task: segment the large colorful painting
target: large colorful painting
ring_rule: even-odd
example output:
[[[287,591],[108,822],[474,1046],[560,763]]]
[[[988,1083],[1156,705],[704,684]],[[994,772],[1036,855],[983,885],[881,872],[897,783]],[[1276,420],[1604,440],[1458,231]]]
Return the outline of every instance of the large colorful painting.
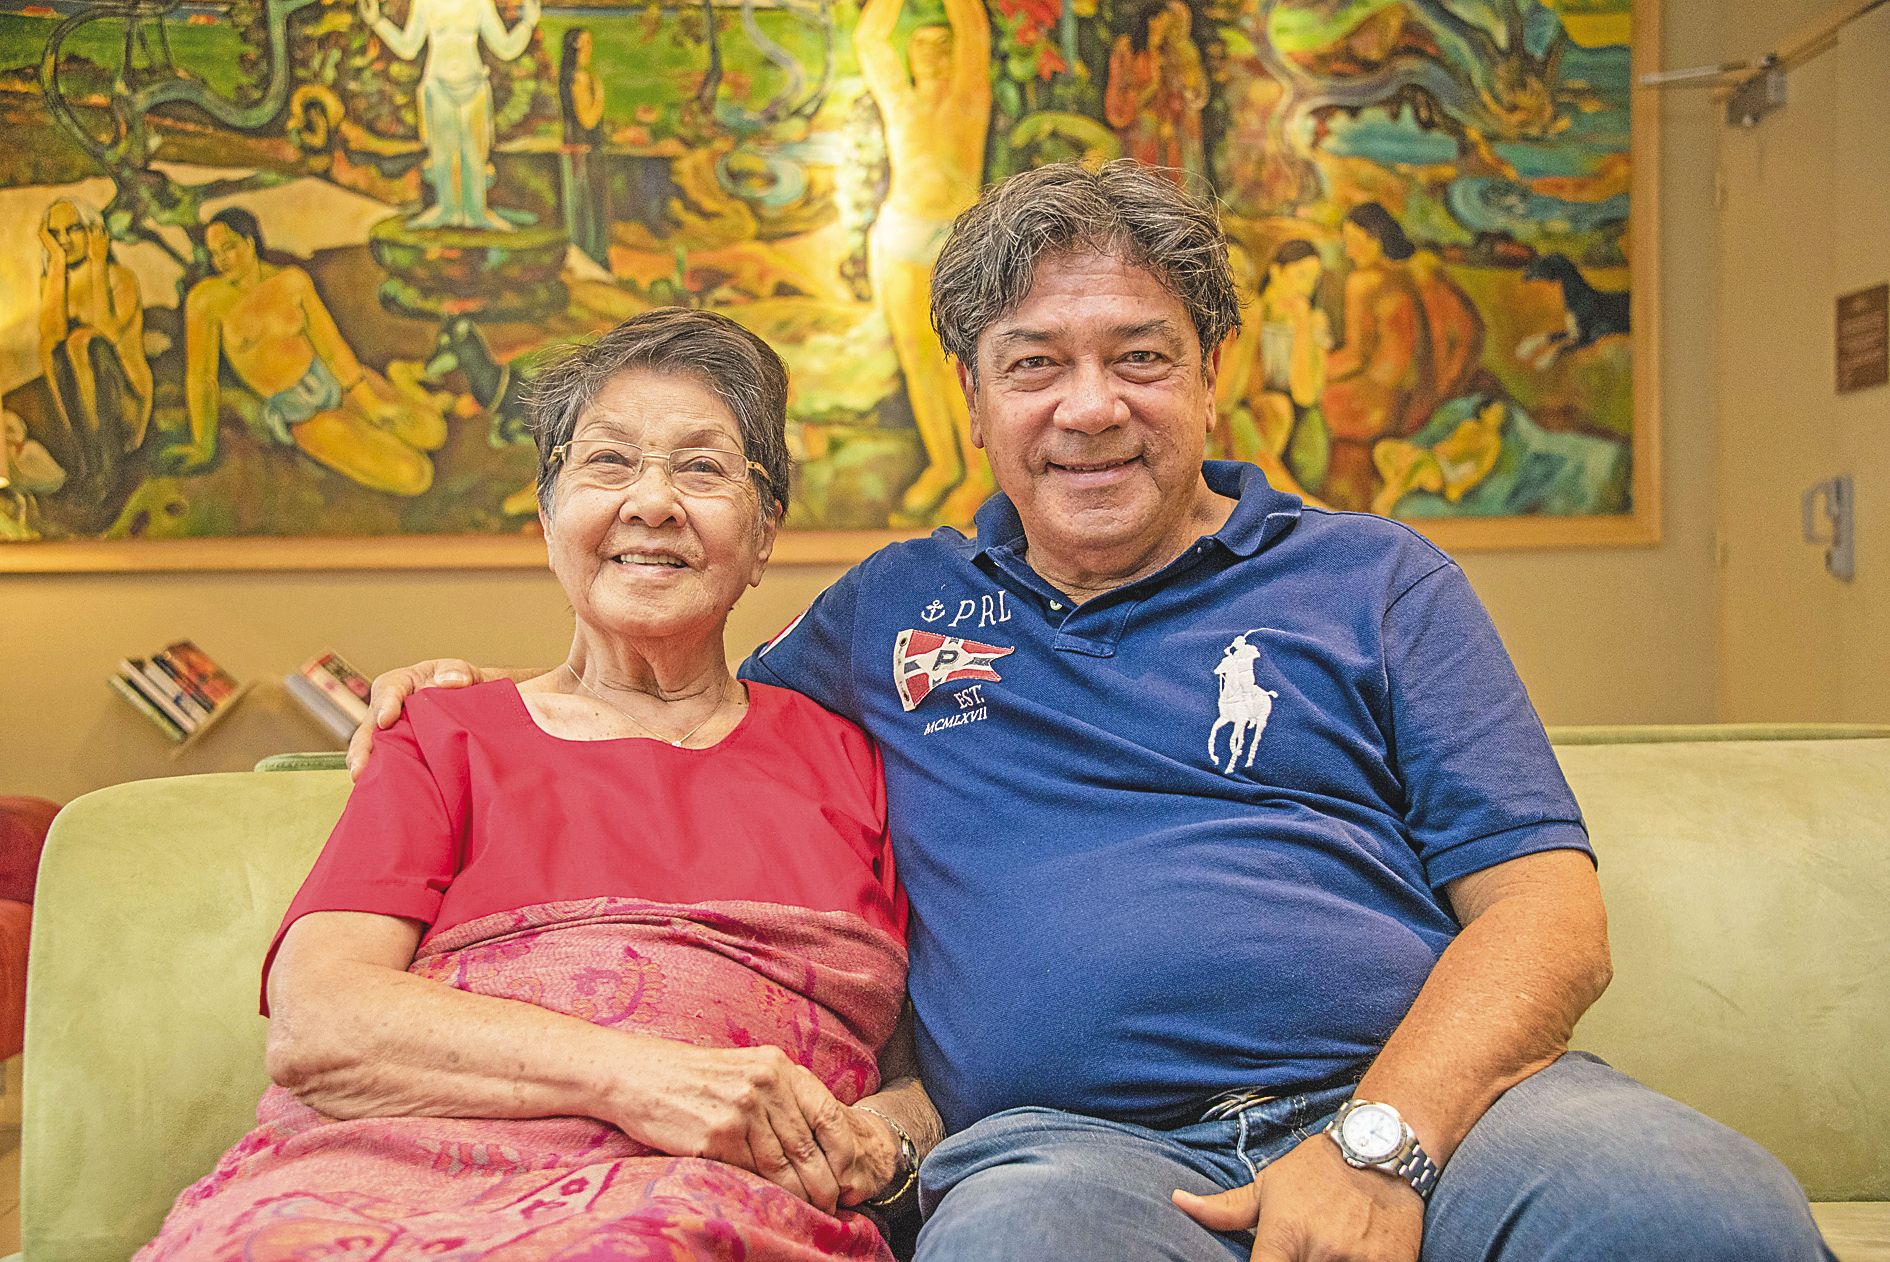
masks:
[[[650,307],[678,302],[721,309],[778,346],[793,372],[794,506],[781,556],[838,559],[899,533],[965,522],[992,485],[926,313],[930,270],[950,222],[984,183],[1047,160],[1135,157],[1220,197],[1247,301],[1244,330],[1223,349],[1214,448],[1325,504],[1410,519],[1449,543],[1609,542],[1651,537],[1653,418],[1633,376],[1649,269],[1629,270],[1649,207],[1633,198],[1630,0],[863,0],[657,0],[644,4],[506,0],[0,0],[0,406],[0,568],[533,562],[532,450],[520,398],[545,353]]]

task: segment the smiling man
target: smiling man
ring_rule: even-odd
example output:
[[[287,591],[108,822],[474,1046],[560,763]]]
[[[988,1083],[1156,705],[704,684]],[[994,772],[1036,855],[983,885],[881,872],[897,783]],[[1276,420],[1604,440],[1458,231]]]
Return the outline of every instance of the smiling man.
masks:
[[[1219,347],[1239,319],[1225,242],[1212,209],[1134,164],[1042,167],[993,187],[957,221],[932,277],[933,317],[1001,490],[978,513],[975,539],[949,529],[868,557],[742,668],[746,678],[793,687],[864,726],[883,746],[893,844],[912,907],[910,984],[922,1073],[949,1134],[921,1169],[924,1262],[1071,1259],[1508,1259],[1815,1259],[1828,1257],[1791,1176],[1751,1142],[1567,1047],[1574,1024],[1610,978],[1604,914],[1581,816],[1497,634],[1456,564],[1411,530],[1382,518],[1312,509],[1240,463],[1204,463]],[[377,701],[437,675],[431,664],[383,681]]]
[[[748,677],[795,687],[864,725],[884,746],[898,858],[914,909],[911,981],[923,1073],[951,1135],[924,1165],[920,1259],[1313,1259],[1816,1258],[1825,1256],[1802,1196],[1779,1165],[1750,1142],[1567,1047],[1573,1025],[1610,977],[1604,915],[1581,817],[1498,637],[1457,566],[1413,531],[1380,518],[1312,510],[1248,465],[1204,463],[1219,348],[1239,319],[1225,243],[1212,210],[1143,168],[1043,167],[997,185],[959,219],[932,276],[933,315],[1001,490],[978,514],[974,540],[949,530],[869,557],[743,668]]]

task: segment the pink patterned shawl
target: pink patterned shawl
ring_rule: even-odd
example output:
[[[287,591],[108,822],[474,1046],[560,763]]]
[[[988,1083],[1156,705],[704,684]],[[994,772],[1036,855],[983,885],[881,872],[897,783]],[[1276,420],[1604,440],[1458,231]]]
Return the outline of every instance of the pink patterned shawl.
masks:
[[[258,1105],[258,1127],[227,1152],[211,1174],[182,1193],[158,1237],[138,1253],[136,1262],[176,1259],[271,1262],[344,1256],[358,1262],[423,1258],[438,1262],[537,1262],[544,1259],[735,1260],[890,1259],[875,1224],[855,1211],[829,1216],[747,1171],[712,1161],[660,1155],[601,1121],[572,1117],[520,1120],[410,1117],[338,1121],[317,1113],[277,1086]],[[526,1001],[605,1026],[709,1047],[779,1046],[849,1104],[878,1088],[875,1052],[890,1035],[900,1007],[906,961],[904,946],[850,914],[750,902],[655,904],[628,898],[552,903],[493,915],[449,929],[424,944],[409,971],[465,991]]]

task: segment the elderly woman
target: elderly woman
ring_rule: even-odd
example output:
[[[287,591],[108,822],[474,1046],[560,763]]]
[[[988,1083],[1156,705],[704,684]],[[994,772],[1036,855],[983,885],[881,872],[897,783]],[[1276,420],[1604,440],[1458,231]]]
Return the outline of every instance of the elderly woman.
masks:
[[[533,680],[418,693],[379,740],[329,843],[288,911],[264,968],[271,1077],[255,1130],[182,1198],[142,1258],[303,1257],[350,1250],[377,1257],[887,1258],[875,1222],[847,1206],[890,1203],[906,1192],[939,1121],[910,1071],[902,1012],[905,910],[886,840],[881,763],[860,730],[789,691],[734,680],[722,643],[730,608],[760,578],[786,503],[785,370],[769,347],[719,314],[666,308],[633,319],[544,373],[534,401],[541,514],[551,565],[577,618],[570,653],[560,668]]]

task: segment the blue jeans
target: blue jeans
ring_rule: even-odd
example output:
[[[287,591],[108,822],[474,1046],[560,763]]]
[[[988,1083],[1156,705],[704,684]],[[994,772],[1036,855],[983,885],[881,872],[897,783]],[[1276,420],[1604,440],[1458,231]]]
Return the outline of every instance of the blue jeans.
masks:
[[[1427,1262],[1575,1262],[1719,1262],[1830,1261],[1800,1188],[1782,1166],[1759,1146],[1690,1108],[1657,1094],[1585,1053],[1571,1053],[1504,1094],[1471,1131],[1446,1167],[1426,1210],[1422,1257]],[[1174,1187],[1206,1194],[1247,1184],[1264,1167],[1322,1128],[1353,1088],[1342,1086],[1254,1105],[1231,1118],[1164,1131],[1039,1108],[1013,1109],[985,1119],[939,1145],[921,1168],[921,1203],[927,1217],[918,1239],[917,1262],[1142,1262],[1224,1262],[1248,1259],[1252,1236],[1212,1233],[1170,1203]]]

